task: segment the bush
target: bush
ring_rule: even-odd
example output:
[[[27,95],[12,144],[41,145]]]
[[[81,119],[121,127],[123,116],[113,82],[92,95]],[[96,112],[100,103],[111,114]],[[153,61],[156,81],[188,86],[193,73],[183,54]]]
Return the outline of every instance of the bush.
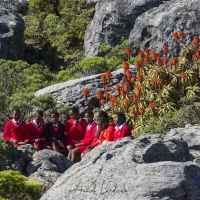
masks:
[[[22,199],[25,200],[38,200],[42,195],[42,185],[39,183],[35,181],[32,181],[28,180],[28,178],[20,174],[21,173],[16,171],[10,170],[0,171],[0,198],[3,198],[13,200],[17,199],[18,200]]]

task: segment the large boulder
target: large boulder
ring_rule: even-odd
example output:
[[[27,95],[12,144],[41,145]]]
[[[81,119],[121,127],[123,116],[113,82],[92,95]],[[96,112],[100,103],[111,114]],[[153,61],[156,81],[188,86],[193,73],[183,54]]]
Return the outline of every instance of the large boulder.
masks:
[[[51,150],[43,150],[35,153],[32,157],[33,160],[28,164],[26,169],[27,175],[28,175],[30,180],[35,180],[40,182],[43,183],[44,191],[48,190],[55,182],[59,176],[67,170],[72,164],[73,163],[69,160],[63,155],[59,153],[55,152]]]
[[[12,11],[0,6],[0,59],[15,60],[23,59],[24,55],[24,31],[25,27],[22,18]]]
[[[151,199],[158,200],[175,199],[179,200],[186,199],[199,199],[200,193],[200,161],[199,156],[191,155],[190,148],[200,145],[200,127],[189,127],[174,129],[166,135],[151,135],[145,134],[134,140],[127,138],[122,139],[115,142],[108,142],[96,148],[87,154],[80,163],[75,164],[60,177],[53,186],[40,200],[53,200],[66,199],[83,200],[81,199],[104,200],[130,199],[147,200]],[[185,136],[186,141],[180,136]],[[196,150],[200,152],[200,149]]]
[[[200,34],[200,15],[199,11],[200,1],[198,0],[187,1],[185,0],[173,0],[161,5],[157,8],[154,8],[144,13],[140,16],[137,19],[134,27],[130,34],[129,38],[132,45],[141,44],[145,47],[155,51],[160,51],[163,44],[167,44],[171,49],[173,53],[173,56],[177,56],[176,49],[176,43],[173,41],[172,36],[173,33],[178,31],[183,30],[186,36],[185,40],[184,45],[191,43],[193,36]]]
[[[132,47],[140,45],[150,48],[152,50],[161,50],[161,46],[165,43],[169,45],[174,49],[173,53],[176,53],[176,49],[172,40],[172,34],[176,31],[184,30],[186,34],[186,44],[191,42],[192,36],[199,35],[200,19],[200,14],[199,12],[200,0],[192,0],[188,2],[187,0],[172,0],[168,1],[160,0],[145,0],[147,1],[139,0],[135,1],[129,0],[101,0],[96,4],[94,17],[92,21],[88,26],[85,35],[84,44],[85,50],[85,54],[88,58],[99,54],[99,49],[102,43],[106,43],[112,46],[120,43],[122,38],[129,39]]]
[[[86,77],[68,81],[67,82],[55,84],[51,86],[49,86],[40,90],[35,93],[36,96],[42,95],[46,93],[51,94],[55,101],[57,105],[64,103],[70,106],[74,105],[76,104],[79,108],[81,112],[88,108],[88,107],[91,103],[94,106],[98,105],[98,104],[95,99],[96,92],[99,91],[103,91],[103,84],[101,78],[101,74],[96,74],[98,75],[94,75]],[[116,94],[116,90],[114,86],[121,81],[124,74],[123,70],[119,68],[119,70],[112,72],[112,75],[111,80],[109,84],[110,89],[112,94]],[[87,101],[85,101],[85,99],[82,93],[83,88],[88,88],[90,92],[91,95],[89,96]],[[136,72],[136,68],[132,66],[133,67],[129,67],[134,75]]]
[[[25,14],[27,13],[29,0],[0,0],[1,7],[2,6],[6,8],[14,11],[18,13]]]

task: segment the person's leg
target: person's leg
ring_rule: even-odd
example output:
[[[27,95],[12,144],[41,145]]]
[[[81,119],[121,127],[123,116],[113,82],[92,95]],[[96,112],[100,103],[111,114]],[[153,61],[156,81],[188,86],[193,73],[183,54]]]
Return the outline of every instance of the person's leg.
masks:
[[[53,141],[52,144],[52,149],[57,152],[60,152],[60,148],[58,142],[57,141]]]
[[[81,159],[81,152],[75,149],[71,150],[71,161],[74,163],[79,162]]]

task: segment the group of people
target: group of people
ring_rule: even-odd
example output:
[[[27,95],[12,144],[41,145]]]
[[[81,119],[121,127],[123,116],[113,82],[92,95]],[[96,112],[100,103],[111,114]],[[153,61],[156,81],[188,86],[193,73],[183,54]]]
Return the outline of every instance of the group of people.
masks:
[[[13,143],[14,146],[17,146],[25,144],[30,144],[38,148],[38,150],[47,149],[51,149],[57,152],[62,153],[66,155],[68,159],[75,163],[81,160],[81,159],[87,152],[104,143],[108,141],[115,141],[123,137],[131,136],[132,134],[130,129],[125,123],[125,116],[123,112],[118,112],[114,113],[113,118],[113,122],[109,123],[108,114],[104,111],[100,110],[94,114],[91,110],[85,112],[84,119],[80,116],[78,108],[74,107],[69,109],[69,113],[70,119],[66,121],[65,125],[59,121],[59,113],[53,110],[50,114],[50,121],[44,125],[43,118],[43,113],[41,110],[37,110],[34,115],[34,119],[27,123],[21,119],[21,114],[19,109],[14,108],[12,112],[12,118],[6,124],[4,128],[3,135],[4,140],[7,140]]]

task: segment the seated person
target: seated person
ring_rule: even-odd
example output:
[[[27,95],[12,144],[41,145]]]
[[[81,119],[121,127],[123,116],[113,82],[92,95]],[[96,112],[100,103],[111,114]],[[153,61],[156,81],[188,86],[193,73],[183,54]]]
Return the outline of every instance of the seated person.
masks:
[[[26,136],[26,122],[21,119],[21,113],[19,109],[18,108],[14,108],[12,111],[12,119],[8,121],[7,122],[4,128],[3,135],[3,139],[12,142],[14,146],[18,146],[22,144],[26,144],[26,141],[28,144],[28,140]]]
[[[75,163],[75,162],[79,162],[81,159],[81,154],[87,147],[89,145],[92,143],[96,126],[96,124],[93,119],[94,115],[93,111],[86,111],[85,114],[85,119],[88,124],[86,130],[85,136],[84,139],[79,142],[75,144],[75,148],[69,152],[68,159]]]
[[[47,143],[44,137],[44,134],[45,126],[43,122],[43,112],[41,110],[37,110],[34,115],[34,119],[33,120],[28,122],[27,125],[27,136],[30,144],[31,144],[39,150],[40,150],[44,149],[47,145]]]
[[[87,124],[87,123],[84,119],[80,117],[78,108],[74,107],[71,107],[69,111],[69,115],[71,119],[66,122],[65,129],[64,133],[66,137],[66,142],[65,144],[68,150],[69,151],[75,148],[75,144],[79,142],[84,138],[86,130]]]
[[[57,151],[55,152],[65,153],[66,151],[66,149],[64,145],[66,141],[66,138],[64,134],[64,128],[65,128],[63,124],[59,122],[59,113],[55,111],[52,111],[50,114],[50,122],[49,122],[45,125],[45,129],[44,133],[45,137],[48,142],[48,144],[52,150]]]
[[[100,132],[100,135],[97,141],[92,143],[92,144],[87,147],[88,150],[90,150],[104,143],[109,141],[113,141],[114,137],[114,128],[113,126],[108,124],[108,122],[107,118],[102,117],[100,118],[96,121],[98,128]]]
[[[130,129],[125,123],[125,116],[123,112],[115,112],[113,116],[114,123],[116,124],[115,128],[114,139],[113,141],[115,141],[119,139],[120,138],[126,137],[128,136],[132,136],[131,130]]]

